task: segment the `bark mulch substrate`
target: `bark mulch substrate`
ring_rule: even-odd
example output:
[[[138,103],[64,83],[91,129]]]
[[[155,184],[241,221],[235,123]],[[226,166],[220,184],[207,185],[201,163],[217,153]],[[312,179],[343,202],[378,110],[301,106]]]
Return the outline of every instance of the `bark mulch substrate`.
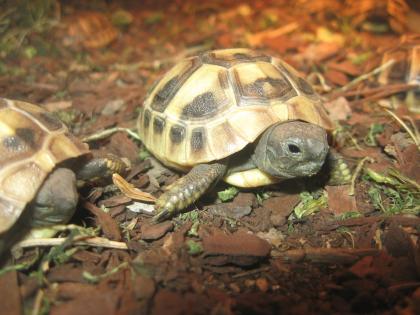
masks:
[[[410,34],[417,25],[398,18],[401,11],[389,13],[384,5],[356,6],[343,1],[242,1],[206,2],[186,1],[97,1],[81,4],[75,1],[50,2],[50,7],[34,9],[28,6],[8,11],[4,23],[8,41],[0,41],[2,56],[0,63],[0,96],[35,102],[54,112],[81,138],[114,126],[134,128],[137,110],[154,80],[182,57],[212,48],[252,47],[283,58],[308,77],[325,99],[330,114],[339,124],[334,144],[359,174],[353,184],[326,187],[323,176],[306,181],[288,181],[272,187],[239,192],[221,183],[185,213],[168,222],[152,225],[146,206],[133,203],[109,182],[93,183],[81,190],[82,195],[77,214],[66,231],[58,235],[67,239],[62,245],[18,249],[0,276],[1,314],[275,314],[420,314],[419,170],[419,149],[406,128],[414,132],[419,125],[419,116],[409,111],[402,101],[413,87],[405,82],[378,83],[376,70],[381,65],[383,53],[408,41],[418,39]],[[147,156],[142,145],[120,131],[106,139],[90,142],[91,147],[100,152],[111,152],[131,159],[133,169],[125,178],[137,187],[156,196],[179,176]],[[418,13],[415,3],[408,0],[410,17]],[[25,20],[25,12],[38,12],[35,19]],[[404,120],[403,126],[385,108]]]

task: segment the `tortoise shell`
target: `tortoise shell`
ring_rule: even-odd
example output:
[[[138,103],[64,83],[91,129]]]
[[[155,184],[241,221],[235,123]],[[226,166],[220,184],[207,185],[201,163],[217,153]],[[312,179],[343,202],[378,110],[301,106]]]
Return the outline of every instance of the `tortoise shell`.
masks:
[[[148,150],[165,164],[178,170],[187,170],[195,165],[225,158],[239,151],[252,142],[269,127],[278,122],[292,120],[300,120],[316,124],[328,130],[332,130],[332,124],[322,106],[320,98],[306,81],[290,66],[282,60],[248,49],[211,50],[198,56],[188,58],[178,63],[158,81],[147,96],[137,122],[140,137]]]
[[[0,234],[8,230],[17,220],[26,206],[35,196],[38,190],[49,173],[57,164],[67,159],[77,157],[88,152],[87,146],[69,134],[68,130],[65,125],[49,113],[38,106],[23,102],[0,98]]]
[[[74,15],[68,18],[67,23],[68,27],[67,34],[64,39],[64,45],[80,45],[88,49],[95,49],[107,46],[117,38],[118,32],[106,15],[102,13],[92,11],[90,12],[86,11]]]

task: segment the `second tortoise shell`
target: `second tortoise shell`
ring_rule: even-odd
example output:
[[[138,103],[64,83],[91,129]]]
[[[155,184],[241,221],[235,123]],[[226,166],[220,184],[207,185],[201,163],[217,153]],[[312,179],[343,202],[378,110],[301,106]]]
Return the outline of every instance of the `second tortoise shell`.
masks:
[[[18,219],[26,206],[35,196],[47,176],[59,162],[88,153],[88,147],[70,134],[66,126],[56,118],[42,108],[32,104],[24,102],[0,98],[0,230],[0,234],[8,230]]]
[[[332,130],[332,124],[323,108],[321,100],[309,84],[289,65],[283,61],[249,49],[229,49],[209,51],[199,56],[187,58],[177,64],[156,83],[147,97],[138,119],[138,132],[147,149],[166,165],[181,170],[187,170],[197,164],[223,159],[243,149],[246,145],[255,141],[259,135],[275,123],[290,120],[301,120],[318,125],[328,130]]]

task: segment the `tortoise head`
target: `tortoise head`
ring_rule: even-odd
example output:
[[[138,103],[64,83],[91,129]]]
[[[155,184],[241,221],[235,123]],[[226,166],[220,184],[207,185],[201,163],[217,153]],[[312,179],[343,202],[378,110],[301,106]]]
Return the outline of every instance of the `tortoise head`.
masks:
[[[298,121],[289,121],[276,124],[272,126],[264,132],[257,142],[253,157],[254,162],[258,168],[272,176],[282,178],[290,178],[311,176],[319,172],[325,161],[329,148],[327,140],[327,132],[322,127],[309,123]]]

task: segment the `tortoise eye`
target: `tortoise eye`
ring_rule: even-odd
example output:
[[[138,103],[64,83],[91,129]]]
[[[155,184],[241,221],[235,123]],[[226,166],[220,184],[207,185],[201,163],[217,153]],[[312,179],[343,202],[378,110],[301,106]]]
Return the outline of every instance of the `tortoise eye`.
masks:
[[[296,154],[301,153],[301,150],[297,145],[293,144],[288,144],[288,148],[291,153]]]

